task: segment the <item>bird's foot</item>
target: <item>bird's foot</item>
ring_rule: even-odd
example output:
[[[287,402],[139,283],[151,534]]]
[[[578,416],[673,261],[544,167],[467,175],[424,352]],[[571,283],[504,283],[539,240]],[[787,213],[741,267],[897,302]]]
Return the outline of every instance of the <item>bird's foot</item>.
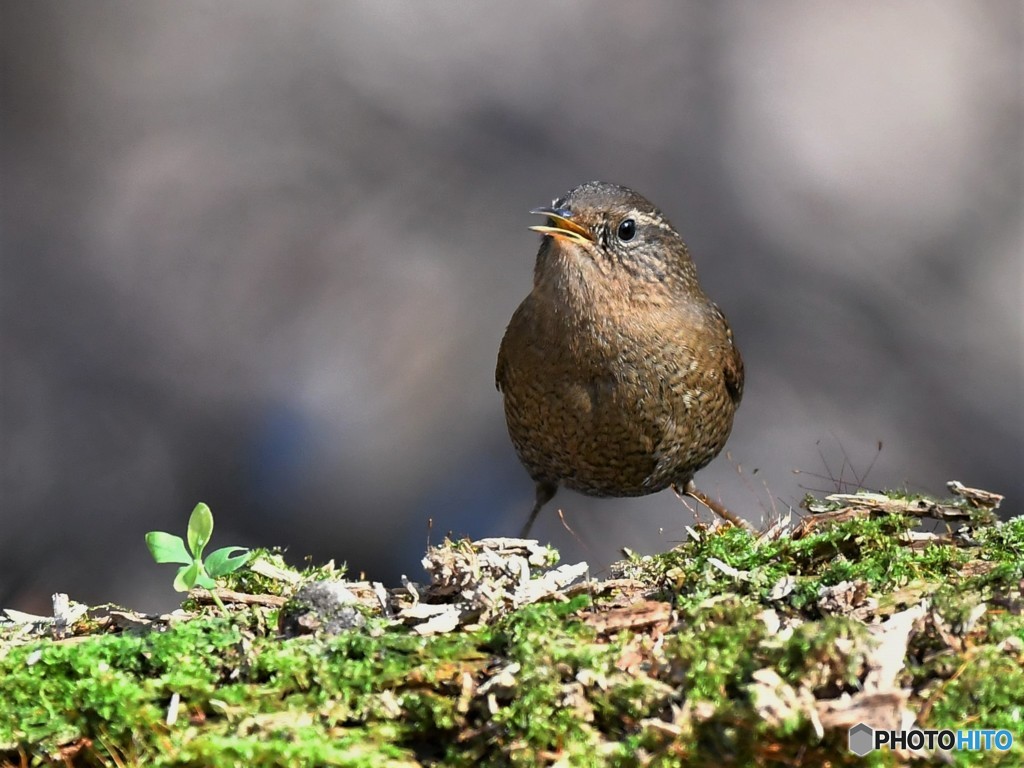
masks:
[[[673,485],[673,490],[680,498],[687,496],[696,500],[708,508],[715,514],[733,525],[751,531],[755,529],[745,520],[734,513],[718,501],[699,490],[691,479],[682,490],[678,485]]]

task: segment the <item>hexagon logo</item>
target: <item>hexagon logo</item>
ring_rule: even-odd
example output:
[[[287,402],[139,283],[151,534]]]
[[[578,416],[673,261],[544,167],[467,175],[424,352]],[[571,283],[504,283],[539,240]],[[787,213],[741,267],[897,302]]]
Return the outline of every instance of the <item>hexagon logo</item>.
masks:
[[[850,751],[858,756],[865,756],[874,749],[873,727],[861,722],[850,728],[848,735],[848,747]]]

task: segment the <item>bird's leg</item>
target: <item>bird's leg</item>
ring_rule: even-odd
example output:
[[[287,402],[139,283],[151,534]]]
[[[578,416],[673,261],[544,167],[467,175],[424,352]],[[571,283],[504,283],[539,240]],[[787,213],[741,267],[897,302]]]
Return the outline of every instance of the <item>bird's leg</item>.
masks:
[[[542,507],[552,499],[556,493],[558,488],[557,484],[546,481],[536,481],[536,494],[534,506],[527,521],[520,532],[520,538],[527,538],[535,520]]]
[[[673,489],[678,496],[688,496],[698,501],[717,515],[735,526],[753,531],[753,527],[746,521],[731,511],[719,502],[711,498],[701,491],[697,489],[692,479],[682,488],[678,485],[672,485]]]

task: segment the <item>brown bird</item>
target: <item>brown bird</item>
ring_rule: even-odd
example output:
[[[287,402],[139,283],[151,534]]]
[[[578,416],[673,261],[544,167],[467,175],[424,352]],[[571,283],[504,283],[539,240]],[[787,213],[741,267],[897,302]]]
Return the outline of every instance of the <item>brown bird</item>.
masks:
[[[526,537],[538,513],[562,485],[588,495],[618,497],[647,495],[672,486],[677,493],[690,495],[733,522],[743,522],[696,489],[691,478],[725,446],[743,390],[744,367],[727,320],[700,287],[694,263],[680,235],[659,210],[639,194],[625,187],[597,181],[578,186],[550,206],[530,211],[547,217],[546,224],[530,228],[544,235],[536,260],[532,290],[515,312],[501,341],[495,381],[503,396],[507,426],[518,456],[536,483],[536,501],[521,535]]]

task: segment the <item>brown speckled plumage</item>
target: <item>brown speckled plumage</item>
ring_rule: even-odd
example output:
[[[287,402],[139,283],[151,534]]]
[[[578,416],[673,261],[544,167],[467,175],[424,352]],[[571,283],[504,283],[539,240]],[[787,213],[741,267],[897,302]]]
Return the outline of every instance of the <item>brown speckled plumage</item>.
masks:
[[[743,390],[743,364],[724,315],[700,288],[695,267],[681,238],[657,208],[629,188],[592,181],[575,188],[549,208],[534,210],[549,217],[537,258],[533,289],[514,313],[499,349],[496,383],[502,393],[509,432],[521,460],[537,484],[537,501],[523,534],[560,484],[593,496],[641,496],[671,487],[688,488],[695,472],[709,463],[725,446]]]

